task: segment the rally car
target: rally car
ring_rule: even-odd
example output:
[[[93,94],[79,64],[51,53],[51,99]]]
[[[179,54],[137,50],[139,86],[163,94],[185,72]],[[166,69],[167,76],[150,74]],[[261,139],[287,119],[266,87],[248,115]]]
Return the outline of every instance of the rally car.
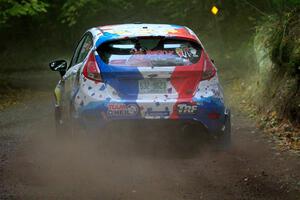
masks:
[[[184,26],[161,24],[138,24],[126,24],[102,26],[89,29],[81,38],[75,50],[69,66],[65,60],[56,60],[49,64],[51,69],[60,73],[61,78],[55,89],[55,112],[56,124],[59,130],[75,121],[83,127],[106,126],[107,123],[112,123],[116,120],[167,120],[171,120],[179,122],[186,122],[191,121],[199,123],[207,129],[209,133],[222,143],[226,144],[230,142],[231,127],[229,110],[224,103],[223,91],[218,79],[217,72],[214,62],[210,59],[201,42],[192,30]]]

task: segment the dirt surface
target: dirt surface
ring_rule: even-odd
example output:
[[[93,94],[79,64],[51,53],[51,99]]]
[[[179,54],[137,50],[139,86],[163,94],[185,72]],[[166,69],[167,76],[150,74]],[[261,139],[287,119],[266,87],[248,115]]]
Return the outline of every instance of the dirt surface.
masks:
[[[300,199],[300,157],[286,152],[279,152],[274,148],[274,144],[257,129],[252,122],[237,111],[233,111],[233,148],[226,152],[218,152],[211,150],[199,131],[191,129],[187,131],[172,125],[153,123],[147,125],[135,123],[115,123],[107,133],[91,136],[83,135],[72,139],[60,138],[55,137],[54,130],[52,98],[51,91],[47,89],[41,89],[32,94],[31,98],[22,103],[6,109],[0,113],[0,199],[105,199],[109,200],[118,199],[180,200],[207,199],[212,200],[253,199],[257,200],[264,199],[289,199],[293,200]]]

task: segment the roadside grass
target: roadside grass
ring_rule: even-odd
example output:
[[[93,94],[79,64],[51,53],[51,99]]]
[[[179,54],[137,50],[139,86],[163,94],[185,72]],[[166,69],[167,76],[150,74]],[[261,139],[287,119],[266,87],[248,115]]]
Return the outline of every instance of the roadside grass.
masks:
[[[14,105],[20,104],[29,100],[35,96],[49,95],[54,88],[59,78],[58,74],[49,70],[24,70],[21,72],[19,71],[7,73],[0,73],[0,112]]]
[[[240,47],[234,56],[225,54],[224,58],[241,58],[238,60],[230,59],[222,65],[227,66],[221,71],[224,78],[223,83],[227,97],[227,101],[232,107],[242,111],[257,122],[257,127],[264,131],[264,133],[274,140],[280,150],[289,150],[300,154],[300,115],[299,74],[300,56],[299,41],[300,25],[299,21],[300,17],[299,10],[295,10],[290,13],[286,13],[282,19],[278,16],[274,15],[267,18],[257,25],[256,32],[248,45]]]
[[[296,123],[292,123],[289,119],[285,118],[281,118],[277,112],[272,109],[273,105],[269,105],[269,109],[263,109],[259,108],[255,103],[254,105],[251,95],[253,95],[249,93],[249,88],[254,87],[247,84],[244,79],[239,79],[237,78],[231,81],[230,87],[225,87],[225,93],[230,95],[227,97],[227,101],[230,107],[236,108],[241,111],[247,114],[249,118],[255,119],[257,128],[261,129],[269,138],[275,142],[277,148],[281,151],[290,151],[300,156],[300,126]],[[259,97],[254,95],[255,98],[259,98]],[[272,102],[269,103],[272,104]]]
[[[7,108],[8,108],[11,106],[16,105],[29,98],[32,91],[29,89],[19,88],[15,88],[10,85],[9,82],[2,80],[1,79],[0,88],[0,97],[1,95],[0,102],[0,112]]]

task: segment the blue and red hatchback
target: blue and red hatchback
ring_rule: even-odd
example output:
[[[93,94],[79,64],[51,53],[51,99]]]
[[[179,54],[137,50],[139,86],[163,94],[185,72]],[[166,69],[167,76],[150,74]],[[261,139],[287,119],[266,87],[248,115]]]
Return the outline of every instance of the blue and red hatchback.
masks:
[[[134,120],[145,119],[193,121],[201,123],[210,132],[223,142],[230,143],[230,112],[224,104],[223,92],[219,82],[216,69],[214,65],[197,36],[187,27],[175,25],[153,24],[121,24],[92,28],[85,33],[79,42],[68,67],[66,61],[60,60],[50,63],[50,68],[61,73],[62,77],[55,90],[56,104],[56,117],[57,125],[61,126],[71,119],[79,119],[84,126],[98,125],[102,126],[115,120]]]

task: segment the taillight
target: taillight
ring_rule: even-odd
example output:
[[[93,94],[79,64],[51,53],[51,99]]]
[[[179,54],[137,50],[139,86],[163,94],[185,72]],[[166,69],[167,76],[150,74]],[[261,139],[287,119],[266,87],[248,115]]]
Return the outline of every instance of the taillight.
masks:
[[[212,63],[208,57],[207,55],[207,59],[205,59],[203,67],[202,78],[202,80],[207,80],[215,76],[216,72],[216,70]]]
[[[95,58],[95,56],[93,52],[92,51],[89,55],[87,60],[84,66],[83,71],[83,75],[87,78],[94,81],[99,82],[103,81],[102,80],[99,68]]]

